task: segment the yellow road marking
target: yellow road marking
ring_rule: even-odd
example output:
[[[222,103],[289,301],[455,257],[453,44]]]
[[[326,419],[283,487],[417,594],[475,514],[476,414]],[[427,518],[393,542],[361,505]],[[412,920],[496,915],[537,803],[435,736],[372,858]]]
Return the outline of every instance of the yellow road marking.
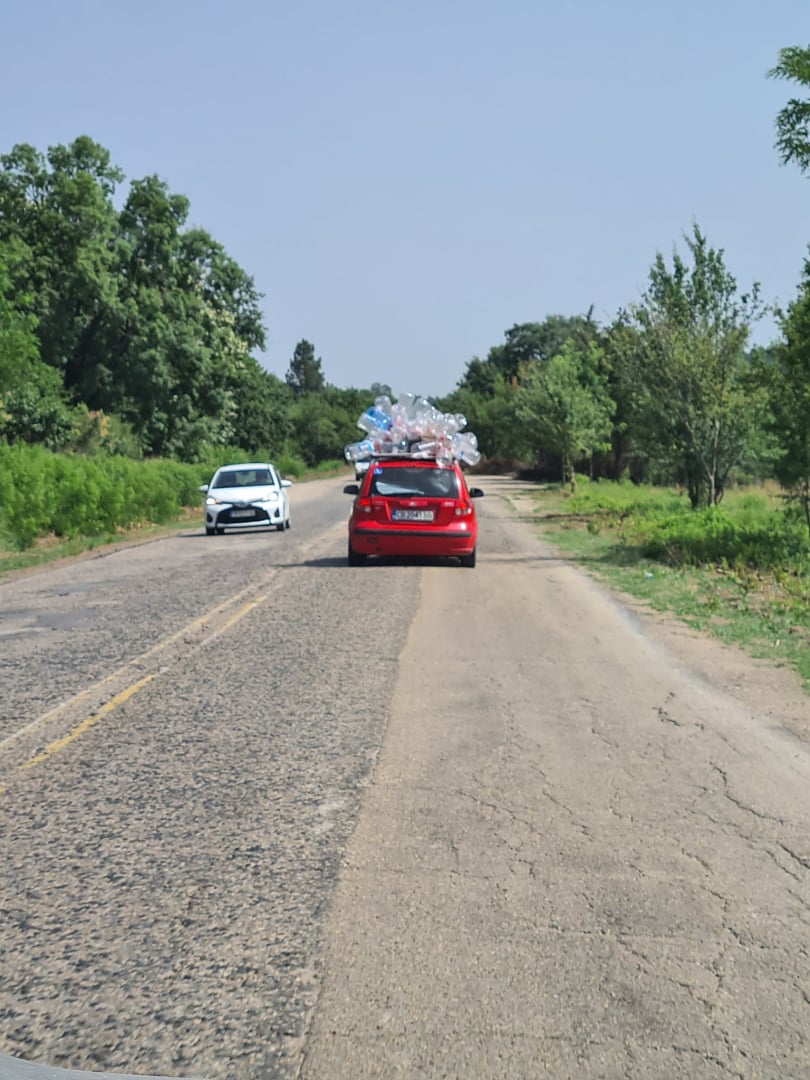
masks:
[[[66,747],[95,725],[107,715],[134,695],[157,676],[152,672],[126,687],[96,711],[73,727],[69,732],[49,744],[40,752],[24,763],[20,768],[27,769],[42,762]],[[222,604],[207,615],[195,620],[186,627],[125,666],[75,697],[71,703],[79,701],[89,693],[150,654],[188,632],[190,628],[203,624],[213,613],[228,605]],[[203,644],[224,632],[267,598],[266,593],[244,604],[240,609],[230,615],[225,621]],[[36,724],[47,718],[43,716]],[[0,787],[0,795],[5,790]],[[35,725],[29,725],[26,731]]]
[[[28,760],[21,768],[27,769],[45,760],[74,741],[117,707],[125,702],[156,677],[154,674],[149,674],[131,685],[116,695],[96,712],[85,718],[65,735],[52,742],[41,752]]]
[[[141,666],[145,660],[164,650],[185,636],[197,632],[221,612],[245,595],[250,589],[244,589],[230,597],[160,641],[107,676],[98,681],[68,700],[63,702],[0,741],[0,751],[68,709],[80,704],[84,699],[100,690],[109,683],[119,679],[124,675]],[[236,616],[231,616],[218,632],[224,630],[240,618],[253,606],[266,599],[266,593],[239,611]]]
[[[206,639],[206,642],[221,634],[228,629],[238,621],[246,614],[260,603],[266,598],[266,594],[248,602],[240,609],[232,614],[210,637]]]

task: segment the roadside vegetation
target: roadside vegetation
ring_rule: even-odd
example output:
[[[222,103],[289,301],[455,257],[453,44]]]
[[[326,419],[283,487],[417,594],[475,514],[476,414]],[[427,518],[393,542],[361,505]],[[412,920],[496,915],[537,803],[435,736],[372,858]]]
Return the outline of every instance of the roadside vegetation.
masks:
[[[796,669],[810,692],[810,550],[805,523],[796,507],[789,506],[774,485],[729,489],[722,505],[694,512],[684,489],[585,480],[574,495],[557,485],[539,485],[532,493],[530,517],[538,523],[544,536],[560,551],[618,591],[636,599],[653,610],[676,617],[694,629],[748,650],[754,656]],[[525,514],[525,500],[517,508]]]

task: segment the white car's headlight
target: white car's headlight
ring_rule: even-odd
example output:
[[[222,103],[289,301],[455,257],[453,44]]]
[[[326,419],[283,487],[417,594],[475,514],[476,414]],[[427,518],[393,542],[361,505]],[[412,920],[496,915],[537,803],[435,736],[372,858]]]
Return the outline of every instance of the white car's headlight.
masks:
[[[273,502],[277,501],[279,497],[278,491],[270,491],[265,497],[264,501]]]
[[[213,505],[222,503],[220,499],[210,495],[205,498],[205,505]]]

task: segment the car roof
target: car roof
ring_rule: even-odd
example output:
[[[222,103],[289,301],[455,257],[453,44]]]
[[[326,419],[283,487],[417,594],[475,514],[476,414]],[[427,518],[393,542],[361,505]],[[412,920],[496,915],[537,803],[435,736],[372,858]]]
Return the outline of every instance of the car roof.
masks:
[[[243,462],[241,463],[237,463],[221,465],[216,471],[258,469],[268,469],[273,467],[270,463],[264,462]]]
[[[411,467],[415,466],[419,467],[453,469],[457,467],[455,462],[449,463],[439,462],[433,458],[391,457],[377,457],[372,460],[371,464],[375,466],[392,467]]]

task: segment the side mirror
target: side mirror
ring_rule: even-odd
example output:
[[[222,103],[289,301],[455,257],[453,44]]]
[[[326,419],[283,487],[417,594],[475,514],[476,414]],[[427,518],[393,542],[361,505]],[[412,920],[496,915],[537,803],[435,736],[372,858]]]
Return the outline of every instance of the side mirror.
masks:
[[[209,485],[207,484],[203,484],[198,487],[198,490],[202,493],[207,493],[209,489]]]
[[[344,486],[343,493],[349,495],[358,495],[360,490],[359,485],[355,483],[351,483]]]
[[[293,482],[288,479],[281,479],[280,484],[281,488],[287,488],[291,486]]]
[[[482,489],[475,487],[469,489],[469,494],[470,498],[478,498],[483,497],[485,493]]]

